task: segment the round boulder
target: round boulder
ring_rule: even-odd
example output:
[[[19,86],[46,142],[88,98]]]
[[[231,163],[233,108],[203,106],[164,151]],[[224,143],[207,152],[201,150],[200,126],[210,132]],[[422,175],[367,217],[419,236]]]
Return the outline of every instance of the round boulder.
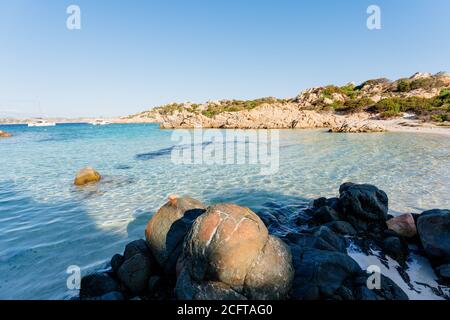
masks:
[[[288,247],[278,239],[269,235],[266,227],[259,217],[249,209],[228,203],[224,203],[209,207],[205,213],[196,219],[186,239],[182,259],[181,273],[187,272],[193,283],[203,284],[213,282],[219,282],[234,291],[250,299],[280,299],[285,297],[291,286],[293,275],[292,258]]]
[[[88,183],[92,183],[100,181],[101,177],[101,175],[91,167],[86,167],[78,171],[78,172],[74,181],[74,184],[78,186],[82,186],[88,184]]]
[[[450,261],[450,210],[433,209],[422,213],[418,219],[417,224],[417,229],[425,252],[431,257],[446,261]]]
[[[194,220],[205,211],[205,206],[199,201],[189,197],[185,197],[169,196],[169,201],[161,207],[148,223],[146,227],[145,234],[146,240],[153,254],[159,265],[163,268],[166,273],[171,274],[175,273],[175,268],[177,260],[182,250],[183,241],[187,233],[191,227]]]

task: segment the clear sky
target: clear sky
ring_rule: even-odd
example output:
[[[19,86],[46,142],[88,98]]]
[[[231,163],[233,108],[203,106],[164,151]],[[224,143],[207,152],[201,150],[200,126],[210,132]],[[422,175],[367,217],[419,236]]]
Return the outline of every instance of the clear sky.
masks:
[[[446,0],[341,0],[290,0],[116,0],[0,0],[0,115],[7,113],[20,115],[42,113],[48,116],[111,116],[131,114],[163,103],[188,101],[197,102],[226,98],[247,99],[267,96],[292,97],[305,88],[333,83],[341,85],[351,81],[359,82],[370,78],[385,77],[393,79],[410,75],[417,71],[430,72],[449,71],[450,53],[450,1]],[[66,7],[76,3],[81,9],[81,30],[69,31],[66,27]],[[376,3],[381,9],[381,30],[370,30],[366,27],[367,7]]]

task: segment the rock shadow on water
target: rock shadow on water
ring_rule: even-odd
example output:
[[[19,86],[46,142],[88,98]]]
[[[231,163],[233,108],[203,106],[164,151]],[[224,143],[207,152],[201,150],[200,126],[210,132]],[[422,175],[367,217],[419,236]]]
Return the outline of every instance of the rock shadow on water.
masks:
[[[0,226],[0,279],[0,299],[67,299],[78,294],[78,290],[68,290],[66,282],[69,276],[66,269],[72,265],[81,267],[81,276],[89,274],[99,268],[105,268],[110,256],[123,247],[127,240],[113,232],[109,232],[98,227],[81,201],[71,200],[47,203],[37,201],[30,196],[21,191],[19,186],[12,181],[1,182],[0,189],[0,216],[4,222]]]
[[[207,141],[199,144],[192,144],[176,145],[144,153],[137,154],[135,157],[136,160],[144,160],[142,161],[150,160],[162,157],[169,156],[174,151],[191,150],[193,151],[201,147],[202,149],[215,143],[211,141]],[[252,143],[248,141],[243,142],[239,141],[240,142],[230,141],[225,141],[220,144],[224,147],[228,145],[241,144],[245,144],[246,146]]]

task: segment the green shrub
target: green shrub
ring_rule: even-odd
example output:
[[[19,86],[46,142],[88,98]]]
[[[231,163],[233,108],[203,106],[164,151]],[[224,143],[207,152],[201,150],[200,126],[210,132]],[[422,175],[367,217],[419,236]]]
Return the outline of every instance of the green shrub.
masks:
[[[442,87],[445,84],[439,79],[433,78],[429,77],[431,78],[422,78],[413,80],[410,84],[410,88],[411,90],[420,89],[429,89]]]
[[[397,84],[397,91],[400,92],[409,92],[411,90],[410,81],[409,81],[406,79],[400,79]]]
[[[321,94],[323,98],[332,98],[332,95],[335,93],[342,94],[343,92],[340,88],[334,85],[327,85],[321,92]]]
[[[214,104],[208,105],[207,109],[201,112],[203,115],[209,117],[213,117],[218,114],[225,112],[236,112],[244,110],[250,110],[262,105],[266,103],[270,104],[273,103],[284,103],[287,101],[271,97],[263,98],[252,100],[235,100],[225,101],[218,105]]]
[[[431,115],[431,119],[434,121],[439,122],[450,121],[450,114],[448,113],[444,113],[442,114],[435,114]]]
[[[450,103],[450,90],[448,89],[443,89],[443,91],[442,89],[438,98],[444,103]]]
[[[391,111],[385,111],[380,113],[379,116],[382,119],[387,119],[397,117],[401,115],[401,113],[390,110]]]

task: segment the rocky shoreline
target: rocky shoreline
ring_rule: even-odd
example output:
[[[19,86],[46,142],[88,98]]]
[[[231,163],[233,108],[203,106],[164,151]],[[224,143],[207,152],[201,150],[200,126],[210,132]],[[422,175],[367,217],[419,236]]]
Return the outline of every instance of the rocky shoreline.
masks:
[[[149,122],[160,123],[160,127],[165,129],[186,128],[261,129],[286,129],[327,128],[334,132],[381,132],[389,130],[383,126],[384,120],[400,119],[405,118],[418,120],[420,124],[431,123],[442,128],[450,128],[450,75],[443,71],[434,75],[427,73],[417,73],[410,77],[391,81],[384,78],[368,80],[357,86],[351,83],[341,87],[332,85],[304,90],[295,98],[281,99],[271,97],[252,100],[231,100],[209,101],[199,104],[189,102],[183,103],[172,103],[118,119],[118,123],[132,123]]]
[[[280,237],[269,234],[267,227],[269,223],[247,208],[229,203],[214,204],[207,206],[197,200],[187,197],[170,196],[168,200],[149,221],[145,229],[145,239],[136,240],[128,244],[122,254],[112,256],[109,271],[90,274],[82,278],[79,300],[115,300],[132,299],[155,300],[266,300],[294,299],[300,300],[407,300],[408,296],[397,284],[385,275],[381,274],[378,287],[370,288],[371,274],[364,270],[348,255],[348,247],[355,243],[364,251],[376,250],[398,262],[406,282],[416,281],[408,278],[406,271],[411,247],[417,247],[421,255],[430,261],[439,280],[440,288],[435,293],[445,299],[450,299],[447,293],[441,289],[450,286],[450,210],[431,210],[418,214],[409,214],[393,217],[388,214],[388,198],[385,192],[372,185],[345,183],[339,188],[339,197],[315,199],[296,222],[298,228]]]

